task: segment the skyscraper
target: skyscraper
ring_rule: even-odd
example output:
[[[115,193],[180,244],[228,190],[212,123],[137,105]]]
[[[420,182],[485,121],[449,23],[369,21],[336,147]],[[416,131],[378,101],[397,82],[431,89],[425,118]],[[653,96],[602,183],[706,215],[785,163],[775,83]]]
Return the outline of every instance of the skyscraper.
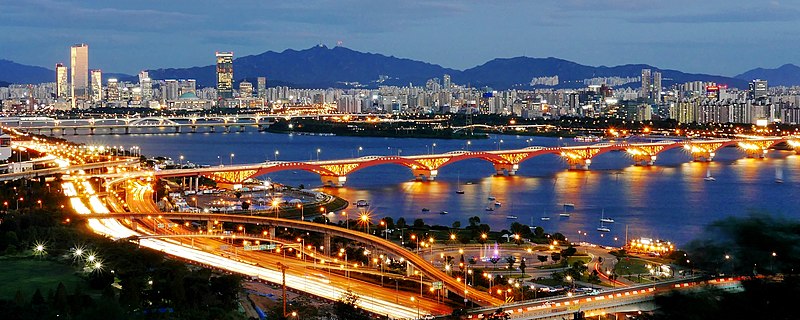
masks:
[[[110,101],[119,101],[121,98],[118,81],[117,79],[112,78],[107,80],[108,81],[107,86],[107,100]]]
[[[69,93],[68,72],[68,68],[61,63],[56,63],[56,98],[61,99],[67,98],[71,94]]]
[[[650,98],[651,80],[651,70],[649,69],[642,69],[641,76],[641,86],[640,97],[646,99]]]
[[[762,99],[766,99],[768,94],[768,83],[766,80],[756,79],[751,81],[749,85],[749,89],[751,98],[755,100]]]
[[[233,52],[216,52],[217,66],[216,70],[217,74],[217,93],[218,99],[233,99]]]
[[[451,83],[451,77],[449,74],[445,74],[443,77],[443,85],[444,89],[450,89],[452,84]]]
[[[658,103],[661,102],[662,79],[662,74],[658,71],[654,71],[653,74],[653,80],[652,89],[651,91],[653,100]]]
[[[71,95],[73,103],[74,108],[76,100],[87,100],[89,92],[89,80],[88,57],[88,44],[76,44],[71,47],[70,63],[71,79]]]
[[[266,98],[266,92],[267,94],[266,87],[266,77],[258,77],[257,80],[257,90],[258,98],[262,99]]]
[[[91,91],[92,101],[97,102],[101,101],[103,99],[102,90],[102,72],[100,69],[91,70]]]
[[[179,96],[179,81],[172,79],[166,79],[163,87],[163,91],[162,96],[166,101],[177,100]]]
[[[241,81],[239,85],[239,96],[246,99],[252,97],[253,89],[253,87],[251,83],[247,81]]]

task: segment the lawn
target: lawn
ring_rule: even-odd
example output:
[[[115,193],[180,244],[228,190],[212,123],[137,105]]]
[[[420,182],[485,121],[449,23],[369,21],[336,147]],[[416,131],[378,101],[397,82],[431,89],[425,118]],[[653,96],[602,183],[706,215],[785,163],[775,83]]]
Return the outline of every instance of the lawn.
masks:
[[[649,273],[649,269],[646,268],[645,265],[653,263],[651,262],[635,258],[627,257],[622,259],[616,264],[614,269],[616,273],[620,275],[637,274],[644,274]]]
[[[5,299],[13,299],[18,289],[21,290],[23,295],[26,299],[30,298],[38,287],[46,298],[48,290],[55,290],[59,282],[63,282],[68,292],[72,293],[77,285],[84,289],[86,288],[86,282],[75,274],[76,269],[71,266],[45,260],[40,260],[36,258],[4,258],[0,260],[0,281],[3,285],[0,288],[0,298]]]

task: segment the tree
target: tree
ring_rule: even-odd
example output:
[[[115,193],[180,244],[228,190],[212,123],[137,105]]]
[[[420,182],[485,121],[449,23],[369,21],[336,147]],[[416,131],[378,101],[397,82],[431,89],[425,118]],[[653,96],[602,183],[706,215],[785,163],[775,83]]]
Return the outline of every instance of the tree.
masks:
[[[472,227],[477,227],[480,223],[481,220],[480,219],[478,216],[473,216],[468,219],[469,226]]]
[[[459,221],[455,221],[452,223],[452,227],[455,229],[457,229],[461,228],[461,222]]]
[[[561,256],[566,257],[574,256],[577,251],[573,246],[569,246],[568,248],[561,250]]]
[[[242,210],[249,210],[250,206],[250,202],[248,201],[242,201],[241,206]]]
[[[544,238],[544,229],[541,227],[538,226],[534,228],[534,232],[533,232],[535,237],[538,238]]]
[[[396,227],[402,229],[407,227],[406,221],[405,218],[401,217],[397,219],[396,226]]]
[[[520,269],[523,276],[524,276],[526,267],[526,259],[524,258],[522,258],[520,263],[519,268]]]
[[[561,259],[561,254],[556,252],[555,252],[551,254],[551,260],[556,263]]]
[[[509,270],[510,269],[512,268],[514,263],[516,262],[516,258],[513,256],[510,255],[506,257],[505,260],[508,265]]]
[[[355,320],[370,319],[368,317],[359,312],[357,308],[357,304],[359,300],[359,296],[354,293],[350,290],[346,291],[342,296],[334,305],[334,311],[338,319],[351,319]]]
[[[32,297],[31,302],[34,305],[41,305],[45,303],[45,300],[39,288],[38,290],[38,287]]]
[[[542,263],[542,265],[548,260],[548,256],[544,255],[537,255],[537,259]]]
[[[421,229],[425,227],[426,226],[423,219],[415,219],[413,223],[413,227],[417,229]]]
[[[488,260],[496,267],[496,265],[500,260],[501,259],[497,257],[493,257]]]

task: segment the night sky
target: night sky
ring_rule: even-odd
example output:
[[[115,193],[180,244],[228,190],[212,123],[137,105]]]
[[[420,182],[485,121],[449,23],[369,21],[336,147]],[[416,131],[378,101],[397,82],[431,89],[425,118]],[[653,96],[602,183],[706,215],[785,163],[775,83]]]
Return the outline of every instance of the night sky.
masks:
[[[546,0],[448,1],[426,0],[383,1],[375,0],[315,1],[286,0],[282,1],[174,1],[152,0],[120,1],[0,0],[0,58],[51,68],[58,62],[69,62],[70,44],[85,42],[90,45],[90,68],[99,68],[107,72],[135,73],[139,70],[166,67],[184,67],[213,64],[215,51],[234,51],[237,57],[271,50],[304,49],[321,43],[332,47],[339,41],[351,49],[425,61],[456,69],[470,68],[497,57],[556,57],[590,65],[610,65],[645,63],[664,68],[732,76],[756,67],[774,68],[786,63],[800,64],[800,1],[686,0],[655,1],[647,0]]]

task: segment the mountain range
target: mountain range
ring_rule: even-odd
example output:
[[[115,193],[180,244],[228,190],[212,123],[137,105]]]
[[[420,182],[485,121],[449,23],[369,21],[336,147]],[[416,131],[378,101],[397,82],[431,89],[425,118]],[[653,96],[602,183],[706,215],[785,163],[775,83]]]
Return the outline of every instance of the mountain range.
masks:
[[[454,83],[496,89],[519,88],[531,88],[531,78],[558,76],[559,84],[555,88],[577,88],[584,87],[583,79],[598,77],[640,77],[642,69],[646,68],[661,72],[664,86],[692,81],[711,81],[745,89],[748,81],[757,78],[768,80],[771,85],[800,85],[800,67],[788,64],[775,69],[754,69],[733,77],[715,75],[687,73],[676,70],[663,69],[643,64],[632,64],[609,67],[605,66],[589,66],[553,57],[545,58],[519,57],[494,59],[475,67],[464,70],[457,70],[429,63],[379,54],[361,52],[338,46],[331,48],[321,45],[302,50],[287,49],[281,52],[268,51],[260,54],[240,57],[234,60],[234,74],[237,81],[246,80],[255,83],[256,77],[267,76],[269,86],[283,85],[302,88],[349,87],[357,86],[374,88],[380,85],[424,85],[427,79],[440,78],[449,73]],[[46,68],[19,64],[8,60],[0,60],[0,82],[19,83],[37,83],[54,81],[54,71]],[[170,68],[149,70],[151,79],[196,79],[198,86],[215,86],[215,65],[186,68]],[[134,75],[108,73],[103,78],[116,77],[123,81],[137,81]],[[633,87],[639,86],[639,82],[632,82],[625,85]]]

